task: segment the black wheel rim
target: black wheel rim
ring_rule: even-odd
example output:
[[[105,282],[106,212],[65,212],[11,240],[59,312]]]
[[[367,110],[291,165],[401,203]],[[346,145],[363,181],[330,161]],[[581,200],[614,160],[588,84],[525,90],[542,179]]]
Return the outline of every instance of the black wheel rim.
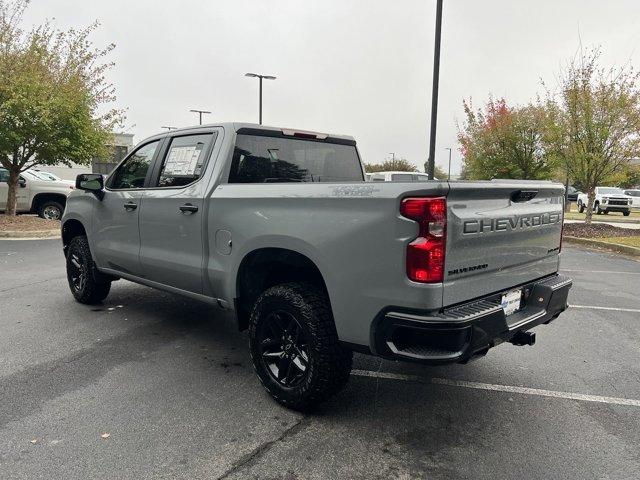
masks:
[[[295,317],[290,313],[283,310],[276,310],[266,314],[261,322],[257,337],[262,362],[270,376],[283,387],[291,388],[300,384],[308,375],[310,359],[307,338],[304,331]]]
[[[86,283],[86,268],[82,256],[74,251],[70,251],[68,261],[68,271],[69,277],[72,287],[76,292],[80,292],[83,290]]]

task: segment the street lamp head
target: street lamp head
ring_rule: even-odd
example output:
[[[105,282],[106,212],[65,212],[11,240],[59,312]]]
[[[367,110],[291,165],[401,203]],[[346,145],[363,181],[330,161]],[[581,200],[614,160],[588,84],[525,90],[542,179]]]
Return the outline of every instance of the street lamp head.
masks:
[[[270,80],[275,80],[276,78],[275,76],[269,75],[264,75],[253,73],[245,73],[245,76],[248,77],[260,78]]]

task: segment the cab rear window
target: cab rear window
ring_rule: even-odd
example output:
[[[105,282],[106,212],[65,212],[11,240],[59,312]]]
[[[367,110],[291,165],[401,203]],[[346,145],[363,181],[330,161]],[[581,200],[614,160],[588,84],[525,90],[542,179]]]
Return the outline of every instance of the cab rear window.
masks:
[[[364,180],[363,173],[355,146],[318,141],[276,137],[239,134],[237,138],[228,183],[310,182],[355,182]]]

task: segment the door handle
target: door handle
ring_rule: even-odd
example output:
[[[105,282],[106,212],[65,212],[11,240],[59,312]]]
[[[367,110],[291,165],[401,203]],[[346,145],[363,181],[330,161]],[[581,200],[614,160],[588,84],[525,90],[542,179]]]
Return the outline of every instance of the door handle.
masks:
[[[198,211],[198,207],[195,205],[188,203],[179,207],[179,210],[184,213],[189,212],[194,213]]]
[[[125,210],[130,211],[136,210],[137,208],[137,204],[132,202],[128,202],[123,205]]]

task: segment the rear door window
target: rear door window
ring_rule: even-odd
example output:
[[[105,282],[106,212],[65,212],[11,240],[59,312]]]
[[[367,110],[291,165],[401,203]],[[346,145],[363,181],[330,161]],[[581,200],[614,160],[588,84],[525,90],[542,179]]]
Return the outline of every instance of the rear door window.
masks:
[[[228,183],[312,182],[356,182],[365,180],[355,146],[310,140],[239,134],[237,139]]]
[[[192,183],[199,179],[202,174],[209,152],[209,148],[214,140],[215,133],[209,133],[205,134],[201,134],[181,136],[172,138],[164,157],[156,187],[178,187],[187,185]]]

